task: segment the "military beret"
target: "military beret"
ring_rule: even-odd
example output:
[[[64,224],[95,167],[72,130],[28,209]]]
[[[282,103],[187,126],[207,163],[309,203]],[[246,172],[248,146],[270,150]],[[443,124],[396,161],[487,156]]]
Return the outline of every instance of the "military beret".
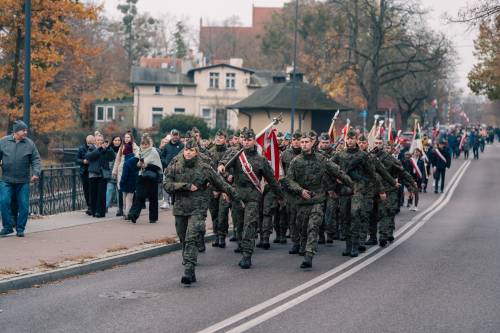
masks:
[[[193,134],[198,133],[200,133],[199,129],[197,127],[193,127],[191,130],[191,131]]]
[[[282,132],[278,132],[277,134],[277,138],[283,138],[283,136],[284,136]]]
[[[234,136],[240,136],[240,130],[236,130],[234,134]]]
[[[302,138],[316,139],[317,137],[316,133],[312,131],[307,131],[309,132],[305,132],[302,134]]]
[[[225,137],[227,136],[225,132],[226,131],[220,130],[219,129],[216,133],[216,136],[221,136]]]
[[[357,136],[355,131],[351,129],[351,130],[348,131],[347,136],[349,138],[356,138],[356,136]]]
[[[290,132],[286,132],[284,136],[284,139],[287,140],[291,140],[292,138],[292,134]]]
[[[328,133],[324,132],[320,134],[320,140],[325,141],[329,141],[330,139],[330,137]]]
[[[188,149],[198,148],[198,145],[195,139],[188,139],[185,144],[185,148]]]
[[[295,131],[292,136],[293,139],[301,139],[302,137],[302,133],[299,131]]]
[[[187,138],[191,138],[193,135],[191,131],[187,131],[185,137]]]
[[[367,138],[364,134],[362,135],[358,138],[358,141],[366,142],[367,140]]]
[[[315,138],[319,137],[318,136],[317,132],[313,131],[315,130],[311,130],[308,132],[308,136],[312,138],[314,137]]]
[[[248,139],[255,139],[256,136],[254,131],[252,130],[254,129],[247,129],[246,131],[242,132],[243,138]]]

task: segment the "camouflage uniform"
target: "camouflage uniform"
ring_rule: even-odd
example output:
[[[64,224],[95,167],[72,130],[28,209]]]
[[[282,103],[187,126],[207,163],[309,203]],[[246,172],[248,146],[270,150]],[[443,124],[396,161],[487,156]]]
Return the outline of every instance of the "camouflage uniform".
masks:
[[[287,190],[286,177],[281,182],[285,191],[285,203],[286,215],[287,219],[280,220],[281,225],[280,228],[281,230],[280,241],[286,240],[286,231],[289,227],[291,239],[293,244],[299,244],[300,240],[298,231],[296,227],[297,201],[301,199],[299,196]],[[281,161],[285,177],[287,175],[290,164],[293,159],[301,153],[301,149],[289,147],[282,153],[281,157]]]
[[[256,230],[258,224],[262,198],[262,194],[255,186],[244,171],[243,167],[238,157],[232,162],[227,171],[234,177],[234,186],[245,206],[231,207],[235,210],[236,218],[236,227],[240,240],[239,247],[243,256],[240,266],[243,268],[249,268],[251,264],[250,259],[254,251]],[[249,164],[260,182],[263,178],[267,181],[272,191],[281,199],[283,195],[279,184],[274,177],[274,173],[267,159],[259,154],[255,146],[251,149],[245,149],[244,152]],[[232,156],[226,156],[220,163],[225,166]],[[256,135],[251,130],[245,133],[249,138]]]
[[[228,201],[224,200],[223,195],[216,191],[212,191],[210,198],[209,208],[212,219],[213,227],[214,234],[218,236],[217,240],[213,244],[213,246],[219,246],[221,240],[224,240],[228,233],[228,217],[230,205]],[[227,151],[226,145],[215,145],[210,149],[210,153],[213,158],[214,164],[217,165]]]
[[[350,198],[350,208],[348,208],[349,202],[345,202],[345,215],[350,214],[343,221],[345,227],[342,228],[346,238],[346,249],[342,255],[357,256],[359,252],[360,240],[360,235],[363,218],[363,213],[366,209],[364,200],[371,184],[369,183],[374,181],[376,191],[380,192],[381,186],[380,180],[377,177],[373,165],[369,163],[368,154],[362,151],[357,146],[353,148],[348,148],[336,154],[332,160],[336,163],[350,176],[354,183],[353,192]],[[354,133],[349,133],[348,136],[354,136]]]
[[[338,204],[338,198],[331,195],[327,195],[325,206],[324,218],[319,230],[319,243],[321,244],[325,242],[325,233],[326,231],[328,241],[329,243],[333,241],[333,239],[335,232],[335,211]],[[335,152],[332,146],[330,146],[326,149],[319,148],[317,151],[328,159],[332,158]],[[333,190],[335,183],[328,187],[332,188],[329,192],[330,194],[334,194]]]
[[[322,155],[316,152],[307,153],[303,152],[295,158],[294,158],[289,167],[288,173],[286,177],[289,190],[299,196],[300,194],[300,200],[297,201],[297,228],[299,232],[299,239],[300,247],[299,254],[304,254],[311,259],[317,251],[317,247],[319,227],[323,220],[323,208],[326,198],[327,189],[326,180],[329,177],[339,180],[348,186],[352,185],[352,181],[344,172],[340,170],[339,166],[328,160]],[[308,190],[311,194],[311,199],[304,199],[302,196],[302,190]]]
[[[383,201],[378,200],[377,205],[378,205],[377,216],[379,231],[379,241],[381,246],[385,246],[388,241],[393,241],[393,233],[395,229],[395,217],[399,208],[398,189],[385,181],[384,186],[386,189],[387,199]],[[371,153],[375,155],[389,173],[393,179],[399,178],[407,187],[413,190],[413,178],[404,170],[400,161],[384,150],[376,148]]]
[[[187,270],[193,271],[197,261],[198,247],[199,235],[205,232],[205,222],[207,214],[208,202],[209,184],[218,190],[227,193],[233,198],[237,197],[235,191],[214,171],[212,167],[202,162],[198,156],[190,160],[185,160],[184,155],[179,155],[177,159],[171,163],[165,172],[165,178],[164,187],[166,191],[175,195],[175,201],[173,212],[175,219],[176,232],[183,246],[183,257],[186,269]],[[191,185],[198,187],[197,191],[191,192]]]

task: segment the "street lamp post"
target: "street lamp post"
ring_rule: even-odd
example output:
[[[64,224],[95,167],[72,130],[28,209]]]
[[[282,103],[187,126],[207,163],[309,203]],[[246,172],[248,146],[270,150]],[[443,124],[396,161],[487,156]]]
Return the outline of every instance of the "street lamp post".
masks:
[[[23,120],[30,129],[30,109],[31,103],[30,99],[31,75],[31,0],[25,0],[25,47],[24,76],[24,111]]]
[[[297,100],[296,91],[296,70],[297,48],[297,36],[298,14],[298,0],[296,0],[295,5],[295,15],[294,38],[294,58],[293,62],[292,83],[292,97],[291,120],[291,133],[295,132],[294,131],[294,121],[296,105],[296,98]]]

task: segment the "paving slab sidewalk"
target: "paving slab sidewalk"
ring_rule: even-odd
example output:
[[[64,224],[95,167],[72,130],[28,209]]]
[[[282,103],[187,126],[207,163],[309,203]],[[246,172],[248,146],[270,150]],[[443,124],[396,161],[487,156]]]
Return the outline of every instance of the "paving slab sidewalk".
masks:
[[[91,218],[81,211],[29,219],[24,239],[13,236],[4,237],[0,239],[0,278],[15,272],[36,268],[49,268],[65,261],[80,261],[99,257],[119,252],[125,252],[153,245],[166,244],[177,240],[173,215],[171,210],[161,210],[159,214],[159,222],[150,225],[146,209],[135,225],[119,217],[115,217],[115,210],[111,209],[106,218],[99,219]],[[212,230],[211,220],[207,217],[207,233]]]

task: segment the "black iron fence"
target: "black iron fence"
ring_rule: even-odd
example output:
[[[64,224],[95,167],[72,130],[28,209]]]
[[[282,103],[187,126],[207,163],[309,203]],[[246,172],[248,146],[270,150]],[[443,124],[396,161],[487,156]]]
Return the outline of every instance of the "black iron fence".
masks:
[[[79,210],[86,208],[84,196],[81,181],[79,174],[79,166],[70,166],[63,165],[46,168],[42,170],[39,182],[30,184],[30,214],[39,215],[50,215],[65,212]]]

